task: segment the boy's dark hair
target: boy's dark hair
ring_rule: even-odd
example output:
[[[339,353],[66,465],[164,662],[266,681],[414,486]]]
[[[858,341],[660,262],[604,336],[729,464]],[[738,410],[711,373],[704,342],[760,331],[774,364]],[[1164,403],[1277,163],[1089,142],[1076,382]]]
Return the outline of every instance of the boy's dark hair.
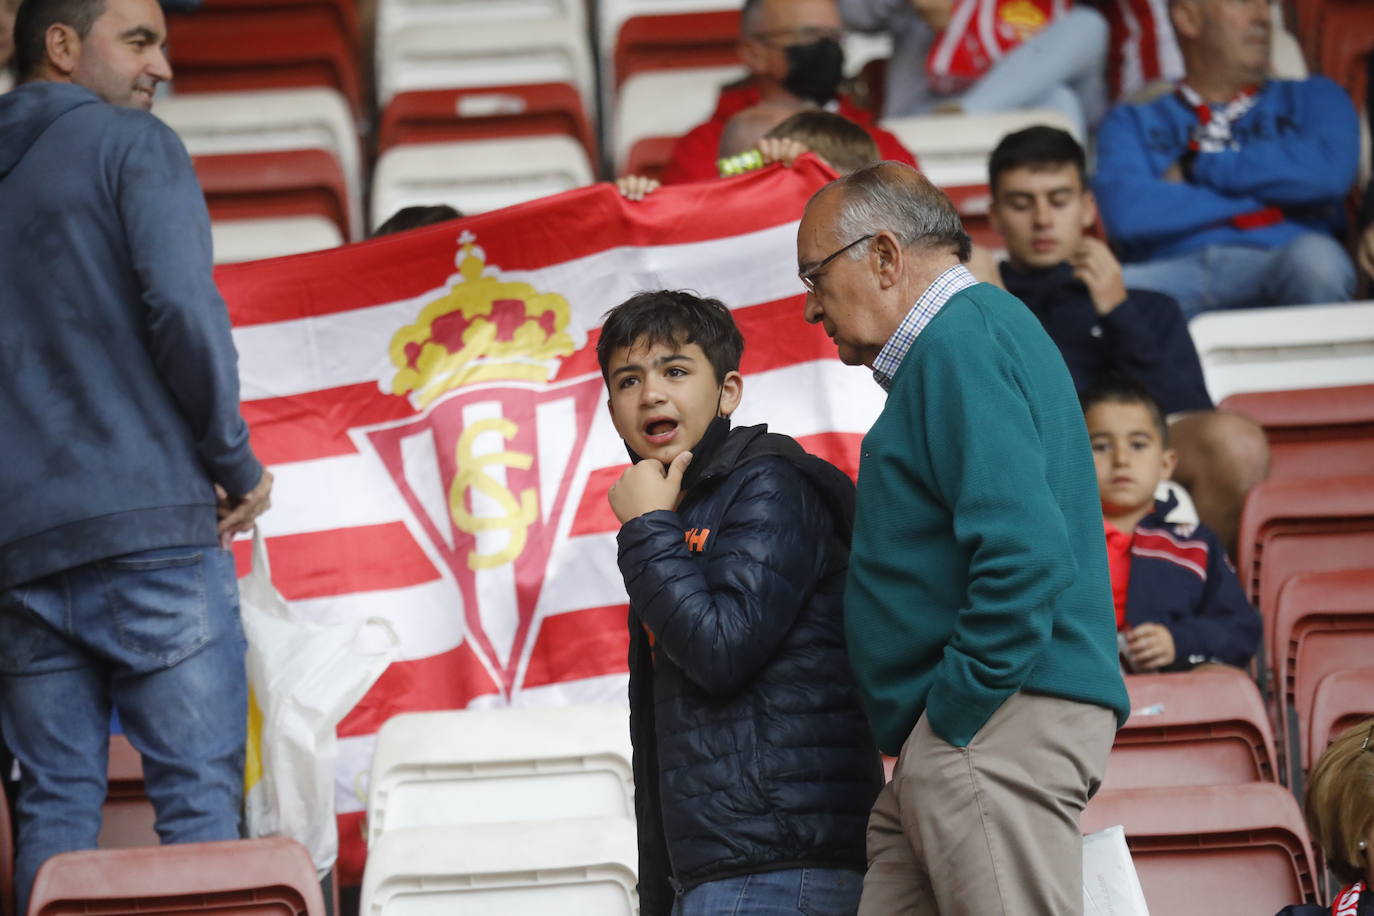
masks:
[[[17,10],[13,28],[14,60],[17,81],[23,82],[33,78],[46,58],[46,33],[53,24],[69,25],[83,41],[87,37],[93,24],[105,12],[106,0],[23,0]]]
[[[375,229],[369,237],[373,238],[402,232],[462,217],[462,213],[453,207],[445,204],[417,205],[404,207],[397,211]]]
[[[1036,170],[1073,165],[1083,186],[1087,188],[1085,151],[1072,135],[1062,129],[1041,125],[1036,125],[1009,134],[1003,137],[991,154],[989,161],[989,188],[996,196],[998,177],[1008,170],[1025,167]]]
[[[838,114],[817,109],[799,112],[790,116],[765,134],[766,137],[790,139],[800,141],[831,165],[839,174],[848,174],[882,159],[875,140],[870,134],[853,121]]]
[[[1138,380],[1120,373],[1108,373],[1080,393],[1080,404],[1085,417],[1090,409],[1102,403],[1137,404],[1146,407],[1160,437],[1162,445],[1167,448],[1169,444],[1168,425],[1160,404]]]
[[[642,344],[678,346],[693,342],[700,347],[712,365],[717,382],[723,382],[727,372],[738,371],[744,346],[743,338],[728,308],[719,300],[702,297],[686,291],[658,290],[641,292],[606,312],[597,347],[597,356],[604,379],[609,384],[609,360],[616,350]]]

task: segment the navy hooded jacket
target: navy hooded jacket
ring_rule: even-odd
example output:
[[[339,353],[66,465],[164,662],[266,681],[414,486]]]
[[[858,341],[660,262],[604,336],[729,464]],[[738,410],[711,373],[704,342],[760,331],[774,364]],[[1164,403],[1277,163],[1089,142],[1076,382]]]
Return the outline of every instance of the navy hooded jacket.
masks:
[[[618,536],[619,564],[631,602],[630,697],[640,855],[640,907],[644,916],[667,916],[675,890],[733,876],[786,868],[831,867],[864,871],[866,822],[883,780],[880,757],[861,704],[845,647],[842,611],[855,487],[841,471],[802,450],[795,441],[757,426],[735,429],[713,453],[699,446],[686,476],[686,494],[677,511],[653,511],[625,523]]]
[[[0,97],[0,378],[0,506],[0,588],[114,555],[169,546],[217,544],[214,482],[236,497],[251,491],[262,475],[239,410],[239,382],[227,310],[213,283],[207,208],[185,148],[172,130],[147,112],[113,106],[77,85],[35,81]]]

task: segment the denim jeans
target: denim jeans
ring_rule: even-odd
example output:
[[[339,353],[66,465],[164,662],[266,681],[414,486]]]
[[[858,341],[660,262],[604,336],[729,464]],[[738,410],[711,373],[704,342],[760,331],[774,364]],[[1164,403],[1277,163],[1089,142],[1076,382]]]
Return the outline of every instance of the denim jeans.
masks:
[[[1204,311],[1256,307],[1331,303],[1349,301],[1355,286],[1355,269],[1344,248],[1331,236],[1307,232],[1277,250],[1228,245],[1215,245],[1182,255],[1123,266],[1123,278],[1128,288],[1156,291],[1174,297],[1188,320]]]
[[[146,788],[155,808],[157,833],[165,844],[238,838],[247,708],[244,640],[232,556],[220,548],[199,546],[143,551],[77,567],[0,591],[0,729],[23,771],[16,812],[18,847],[15,878],[20,913],[24,913],[36,870],[52,854],[96,847],[105,795],[111,708],[116,708],[128,739],[142,754]]]
[[[851,916],[857,912],[863,881],[862,872],[843,869],[820,868],[802,868],[765,872],[708,882],[681,894],[675,903],[673,916],[833,916]]]

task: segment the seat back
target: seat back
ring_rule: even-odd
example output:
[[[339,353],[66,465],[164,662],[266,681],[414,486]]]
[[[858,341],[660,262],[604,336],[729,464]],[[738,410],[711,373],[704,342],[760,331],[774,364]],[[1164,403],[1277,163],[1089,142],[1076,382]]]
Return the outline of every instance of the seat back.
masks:
[[[1332,741],[1349,729],[1357,727],[1367,728],[1374,711],[1374,668],[1366,667],[1355,669],[1343,669],[1329,673],[1319,682],[1313,697],[1306,743],[1307,753],[1306,766],[1309,771]]]
[[[588,818],[404,829],[386,832],[370,848],[362,885],[359,912],[372,916],[428,916],[439,913],[487,913],[505,916],[632,916],[637,912],[636,879],[637,847],[634,823],[626,818]]]
[[[48,860],[39,869],[32,890],[28,916],[74,916],[98,912],[104,916],[132,916],[154,912],[189,914],[200,912],[232,913],[241,916],[322,916],[325,912],[320,884],[306,849],[292,839],[273,838],[61,853]]]
[[[224,264],[273,258],[324,250],[342,245],[345,241],[334,222],[319,216],[302,215],[245,219],[217,220],[212,222],[211,229],[215,264]]]
[[[1117,733],[1103,782],[1103,790],[1166,786],[1236,784],[1260,781],[1277,782],[1278,769],[1273,736],[1261,695],[1252,680],[1242,671],[1216,669],[1160,675],[1131,675],[1124,678],[1131,701],[1131,716]]]
[[[392,717],[379,732],[371,770],[368,805],[368,833],[370,845],[386,832],[402,828],[575,817],[633,817],[633,793],[627,710],[611,706],[567,706],[552,708],[512,708],[416,713]]]
[[[1374,469],[1374,384],[1336,387],[1231,394],[1218,407],[1254,418],[1264,429],[1269,443],[1271,456],[1269,478],[1342,476],[1369,473]]]
[[[155,828],[155,811],[147,794],[143,776],[141,756],[124,734],[112,734],[110,740],[108,754],[106,799],[102,806],[102,824],[97,846],[108,849],[156,846],[161,842]]]
[[[1187,786],[1101,791],[1088,803],[1080,822],[1085,834],[1121,824],[1151,913],[1209,912],[1272,913],[1291,903],[1318,900],[1315,861],[1302,815],[1291,792],[1269,782],[1240,785]]]
[[[1189,330],[1200,358],[1208,391],[1216,404],[1237,392],[1284,390],[1374,383],[1374,301],[1328,305],[1225,310],[1201,313],[1189,322]]]
[[[1367,668],[1374,664],[1374,568],[1353,568],[1330,571],[1301,573],[1288,579],[1278,594],[1273,651],[1276,691],[1282,701],[1282,725],[1294,784],[1325,745],[1315,746],[1307,742],[1317,686],[1330,674],[1345,669]],[[1365,554],[1366,565],[1374,559],[1374,550]],[[1299,742],[1308,745],[1300,749]]]
[[[638,142],[647,138],[676,138],[710,117],[715,109],[721,88],[745,75],[738,64],[647,72],[634,75],[621,86],[616,100],[613,139],[614,160],[618,174],[632,174],[628,168],[631,151]]]
[[[884,119],[880,125],[892,132],[920,163],[921,170],[937,187],[987,184],[987,160],[992,151],[1006,134],[1033,125],[1047,125],[1061,128],[1076,135],[1077,127],[1065,114],[1053,109],[1030,109],[982,114],[940,114]]]
[[[212,221],[303,216],[315,216],[334,223],[339,238],[346,237],[349,227],[349,198],[346,180],[335,156],[321,148],[194,157],[193,163],[205,197]]]

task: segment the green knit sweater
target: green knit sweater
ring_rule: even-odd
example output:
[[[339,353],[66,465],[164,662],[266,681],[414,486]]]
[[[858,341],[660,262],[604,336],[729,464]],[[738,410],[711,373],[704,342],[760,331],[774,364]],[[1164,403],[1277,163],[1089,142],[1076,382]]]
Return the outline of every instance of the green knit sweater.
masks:
[[[1009,293],[980,283],[953,296],[918,336],[893,379],[884,411],[863,441],[855,528],[846,599],[846,629],[849,651],[881,749],[895,756],[924,710],[935,733],[954,746],[966,746],[1003,701],[1020,689],[1109,707],[1123,723],[1130,709],[1117,660],[1115,625],[1096,479],[1086,429],[1071,379],[1058,350],[1029,310]]]

